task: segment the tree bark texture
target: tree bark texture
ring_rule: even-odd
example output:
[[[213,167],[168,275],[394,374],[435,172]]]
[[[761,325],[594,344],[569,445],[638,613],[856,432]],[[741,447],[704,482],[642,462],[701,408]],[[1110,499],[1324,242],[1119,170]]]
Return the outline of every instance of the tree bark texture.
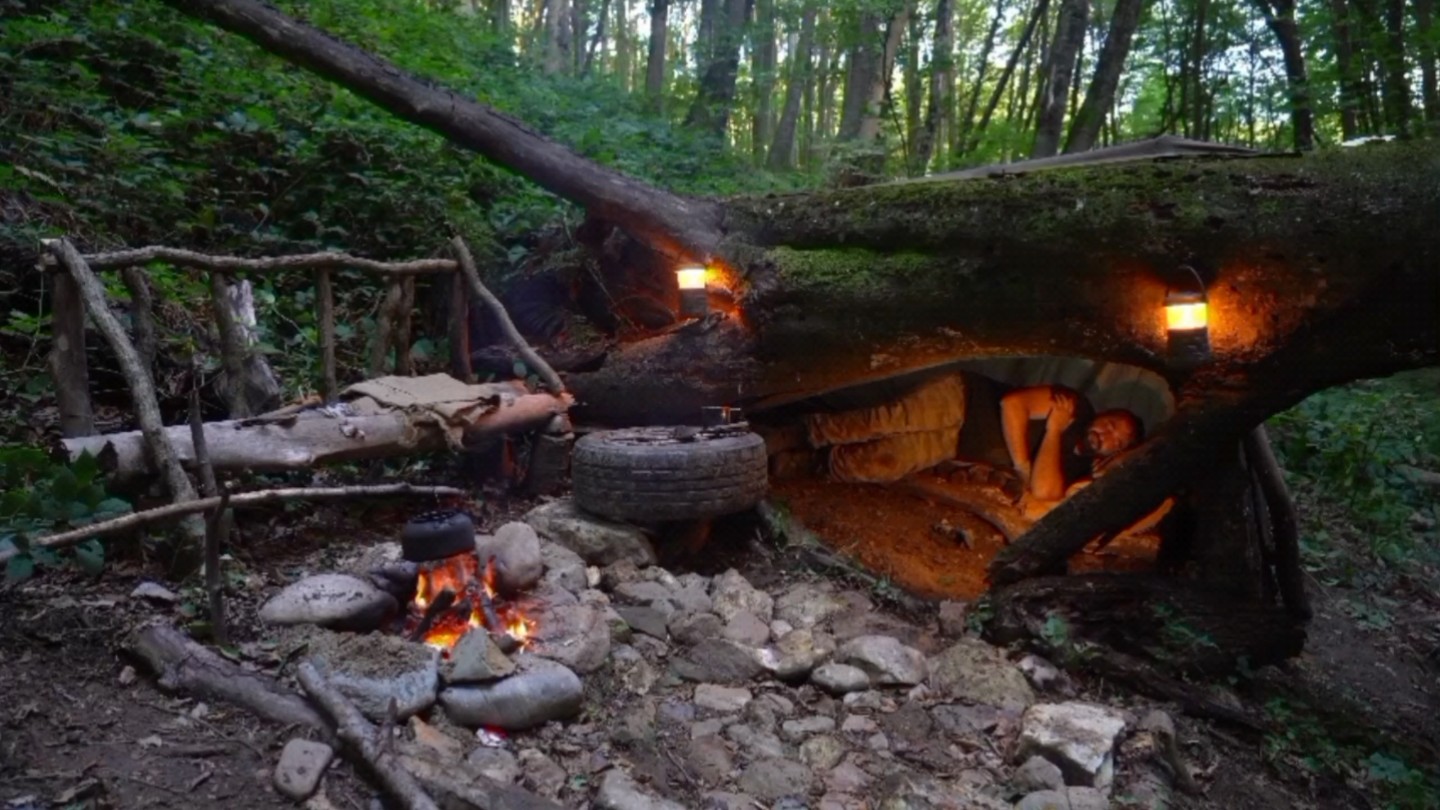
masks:
[[[1422,88],[1422,99],[1424,107],[1424,120],[1429,121],[1440,121],[1440,87],[1437,87],[1437,44],[1434,38],[1433,27],[1433,14],[1434,0],[1414,0],[1413,9],[1416,21],[1417,60],[1420,64]]]
[[[663,99],[666,59],[666,48],[668,33],[668,14],[669,0],[652,0],[650,10],[650,25],[646,77],[646,92],[656,112],[663,112]]]
[[[802,12],[801,28],[795,49],[791,59],[782,111],[767,158],[767,166],[774,171],[782,171],[794,167],[796,162],[797,130],[800,115],[803,90],[812,80],[812,65],[816,19],[815,2],[807,2]]]
[[[1035,158],[1050,157],[1058,151],[1064,123],[1068,94],[1076,64],[1076,58],[1083,43],[1089,15],[1089,0],[1062,0],[1042,88],[1041,100],[1038,106],[1036,136],[1031,156]]]
[[[1314,133],[1313,110],[1307,69],[1296,14],[1296,0],[1258,0],[1267,23],[1275,35],[1283,56],[1290,99],[1295,148],[1304,151],[1314,149]]]
[[[876,12],[862,12],[857,19],[854,44],[850,47],[837,139],[843,141],[861,140],[866,117],[878,119],[878,111],[871,108],[876,82],[883,82],[881,68],[884,52],[884,37],[881,32],[882,17]]]
[[[937,6],[928,103],[923,122],[916,133],[913,154],[912,175],[923,175],[932,159],[942,123],[950,106],[949,96],[953,89],[954,12],[953,0],[938,0]]]
[[[1129,54],[1135,31],[1146,4],[1144,0],[1117,0],[1107,35],[1083,101],[1074,117],[1064,151],[1068,153],[1083,152],[1093,148],[1098,138],[1106,113],[1112,106],[1121,73]]]
[[[52,296],[51,314],[53,345],[47,361],[55,386],[62,435],[68,438],[95,434],[94,412],[90,397],[89,370],[86,355],[85,327],[86,319],[84,302],[76,282],[64,269],[50,275]]]
[[[701,77],[697,94],[686,117],[685,125],[720,136],[724,136],[728,127],[730,110],[734,102],[738,72],[740,51],[748,9],[748,0],[725,0],[725,14],[721,19],[722,23],[715,32],[714,52]]]
[[[773,136],[774,124],[773,94],[776,82],[777,56],[777,33],[775,0],[755,0],[755,23],[752,30],[752,81],[754,108],[752,127],[752,158],[756,166],[765,165],[766,148],[770,145]]]

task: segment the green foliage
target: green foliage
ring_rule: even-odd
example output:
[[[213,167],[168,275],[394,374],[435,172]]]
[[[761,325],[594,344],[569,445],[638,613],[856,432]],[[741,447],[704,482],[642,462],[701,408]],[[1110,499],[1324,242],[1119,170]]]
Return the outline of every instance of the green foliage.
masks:
[[[37,566],[45,567],[59,565],[63,558],[53,550],[30,545],[29,538],[34,533],[60,531],[111,518],[131,510],[129,502],[109,496],[105,490],[97,461],[87,451],[69,465],[55,463],[37,448],[0,445],[0,551],[18,551],[7,563],[5,575],[8,581],[25,580],[33,574]],[[104,566],[104,547],[93,537],[72,549],[73,563],[86,574],[97,575]]]
[[[1319,393],[1272,420],[1276,451],[1285,469],[1299,487],[1314,490],[1322,499],[1343,505],[1348,518],[1368,539],[1369,552],[1387,563],[1403,563],[1426,551],[1422,536],[1410,528],[1411,515],[1433,509],[1433,502],[1405,470],[1415,467],[1435,469],[1440,453],[1440,411],[1433,407],[1434,374],[1422,372],[1378,381],[1365,381]],[[1335,547],[1334,526],[1311,522],[1305,536],[1312,550],[1323,555]]]

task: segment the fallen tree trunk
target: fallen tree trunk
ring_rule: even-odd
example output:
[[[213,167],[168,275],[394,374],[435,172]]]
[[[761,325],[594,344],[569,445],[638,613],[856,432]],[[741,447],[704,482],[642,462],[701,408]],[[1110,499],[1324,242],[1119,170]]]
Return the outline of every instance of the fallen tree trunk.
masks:
[[[255,424],[253,420],[233,420],[205,424],[204,433],[214,469],[265,471],[307,469],[319,465],[442,450],[448,446],[444,430],[437,423],[398,412],[364,416],[334,417],[314,411],[302,413],[291,421]],[[467,443],[489,436],[544,428],[552,418],[568,408],[564,399],[546,394],[531,394],[511,398],[464,429]],[[69,438],[63,443],[72,460],[87,451],[98,457],[109,446],[114,448],[114,467],[111,474],[119,481],[154,472],[144,449],[144,438],[140,432]],[[192,465],[195,457],[188,426],[165,427],[165,431],[182,464]]]

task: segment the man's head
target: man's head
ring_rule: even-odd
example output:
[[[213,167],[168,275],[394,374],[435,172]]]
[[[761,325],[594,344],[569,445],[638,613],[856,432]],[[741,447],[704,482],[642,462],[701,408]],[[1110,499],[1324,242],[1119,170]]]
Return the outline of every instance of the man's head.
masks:
[[[1129,411],[1117,408],[1097,413],[1088,426],[1084,438],[1084,447],[1089,454],[1102,458],[1108,458],[1138,445],[1143,438],[1144,428],[1138,417]]]

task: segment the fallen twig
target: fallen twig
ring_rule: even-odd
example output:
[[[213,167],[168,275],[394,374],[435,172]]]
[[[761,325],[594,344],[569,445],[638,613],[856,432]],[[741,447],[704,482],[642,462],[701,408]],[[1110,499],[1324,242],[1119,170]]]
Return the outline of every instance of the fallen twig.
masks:
[[[298,667],[298,677],[305,690],[335,722],[337,736],[356,751],[385,786],[393,797],[409,810],[438,810],[437,806],[415,779],[397,760],[394,754],[381,749],[373,727],[349,701],[329,684],[310,661],[304,661]]]
[[[235,508],[296,500],[322,501],[364,497],[397,496],[464,496],[464,490],[446,486],[422,486],[401,483],[382,485],[361,485],[321,488],[283,488],[248,492],[228,495],[230,508]],[[171,504],[126,515],[61,533],[32,539],[31,548],[60,548],[74,545],[89,538],[112,535],[143,525],[179,516],[207,511],[221,504],[223,496]],[[18,551],[0,552],[0,563],[4,563]]]
[[[325,252],[275,257],[252,258],[204,254],[188,250],[163,246],[150,246],[141,248],[83,256],[90,266],[96,268],[118,267],[144,264],[159,259],[176,265],[214,270],[240,270],[263,271],[305,268],[325,268],[344,267],[385,274],[415,274],[455,272],[456,262],[449,259],[422,259],[399,262],[386,262],[363,258],[340,252]]]

